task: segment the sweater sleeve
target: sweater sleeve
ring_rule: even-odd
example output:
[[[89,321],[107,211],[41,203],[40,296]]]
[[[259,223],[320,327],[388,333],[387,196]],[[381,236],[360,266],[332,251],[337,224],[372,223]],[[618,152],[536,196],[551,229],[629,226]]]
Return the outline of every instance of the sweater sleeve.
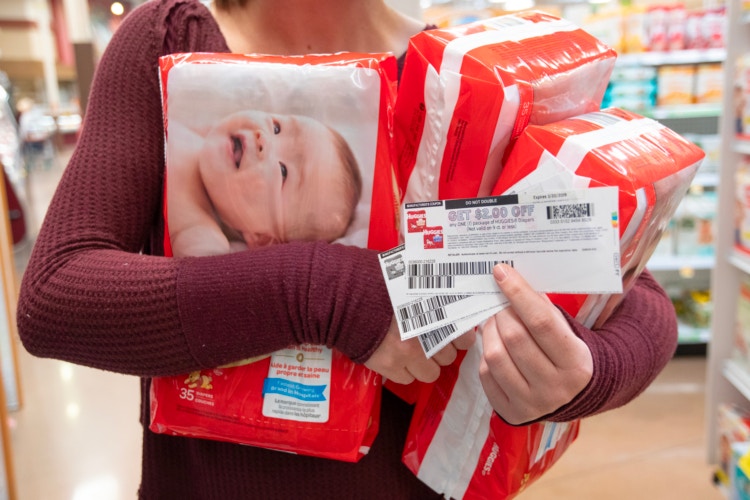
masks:
[[[26,349],[35,356],[56,358],[101,369],[149,377],[173,374],[219,365],[305,342],[336,347],[355,361],[365,361],[382,339],[390,323],[392,311],[375,252],[365,249],[317,242],[285,244],[223,256],[176,259],[161,256],[163,225],[164,134],[158,74],[158,56],[172,52],[229,50],[208,10],[195,0],[165,0],[145,3],[128,16],[113,37],[97,67],[81,136],[49,207],[22,281],[17,314],[19,335]]]
[[[576,334],[585,341],[592,353],[594,370],[592,379],[587,386],[574,400],[542,419],[556,421],[568,421],[589,416],[619,407],[629,402],[645,390],[672,358],[677,346],[677,323],[673,305],[667,294],[648,271],[644,271],[608,320],[597,330],[590,330],[566,315]]]

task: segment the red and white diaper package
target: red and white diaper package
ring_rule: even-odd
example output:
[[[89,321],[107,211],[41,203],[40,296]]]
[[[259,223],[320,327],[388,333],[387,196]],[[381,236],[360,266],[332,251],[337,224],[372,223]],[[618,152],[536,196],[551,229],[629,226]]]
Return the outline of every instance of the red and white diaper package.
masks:
[[[660,123],[620,109],[606,109],[543,125],[529,125],[511,147],[500,178],[493,190],[493,195],[543,189],[553,190],[591,186],[619,186],[619,214],[613,214],[612,223],[619,226],[624,290],[628,289],[643,269],[660,236],[688,188],[704,156],[703,151]],[[430,487],[448,497],[465,499],[508,498],[515,496],[553,464],[577,436],[580,421],[564,423],[543,422],[517,427],[507,425],[491,408],[482,390],[478,375],[481,341],[465,353],[460,365],[442,370],[438,381],[420,395],[409,432],[403,458],[405,464]],[[594,327],[608,316],[621,298],[621,294],[607,296],[549,294],[550,299],[588,327]]]
[[[488,196],[499,176],[505,151],[512,138],[518,136],[527,124],[542,124],[599,109],[616,57],[614,50],[570,22],[545,13],[528,11],[493,18],[455,27],[427,30],[412,37],[406,56],[394,121],[394,142],[401,186],[405,191],[403,201],[408,202],[480,196]]]
[[[402,458],[406,466],[424,483],[447,498],[484,500],[512,498],[548,470],[562,455],[578,435],[579,421],[559,423],[541,422],[525,426],[512,426],[504,422],[493,410],[483,391],[478,373],[482,347],[479,340],[467,351],[460,351],[457,361],[441,370],[441,375],[428,391],[423,391],[416,404]]]
[[[171,257],[223,254],[286,241],[323,240],[383,250],[393,247],[398,241],[398,196],[389,148],[396,89],[396,60],[391,54],[344,54],[289,57],[253,55],[190,53],[166,56],[159,60],[166,136],[165,247]],[[299,345],[275,352],[262,358],[151,380],[150,430],[154,432],[232,442],[355,463],[367,453],[378,431],[382,377],[333,349],[316,345]]]
[[[505,164],[501,177],[493,190],[493,194],[518,192],[559,172],[568,183],[575,183],[577,187],[592,186],[618,186],[619,194],[620,259],[624,294],[645,267],[662,234],[687,191],[705,155],[699,147],[657,121],[619,108],[609,108],[541,126],[528,126],[515,142]],[[550,295],[551,299],[587,326],[595,326],[606,319],[621,296]]]

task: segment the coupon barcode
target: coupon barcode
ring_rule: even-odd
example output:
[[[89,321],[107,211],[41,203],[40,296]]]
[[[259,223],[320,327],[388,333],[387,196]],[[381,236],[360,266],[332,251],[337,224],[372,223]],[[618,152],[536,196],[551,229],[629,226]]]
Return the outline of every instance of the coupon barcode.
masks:
[[[445,326],[426,333],[419,336],[419,340],[424,351],[428,353],[448,337],[452,334],[456,332],[456,327],[454,323],[452,323]]]
[[[498,260],[496,261],[472,261],[441,263],[412,263],[407,266],[408,276],[413,276],[472,275],[480,275],[491,274],[493,266],[499,263],[504,263],[513,266],[513,261]]]
[[[415,289],[448,288],[455,288],[455,277],[450,275],[446,276],[433,275],[431,276],[411,276],[407,277],[408,289]]]
[[[577,204],[571,204],[548,206],[546,211],[547,215],[547,219],[563,219],[572,218],[591,217],[594,215],[593,204],[589,203],[581,203]]]
[[[406,333],[415,329],[424,327],[446,318],[445,306],[468,297],[468,295],[445,295],[441,296],[430,297],[418,302],[400,307],[396,311],[402,327],[402,331]]]

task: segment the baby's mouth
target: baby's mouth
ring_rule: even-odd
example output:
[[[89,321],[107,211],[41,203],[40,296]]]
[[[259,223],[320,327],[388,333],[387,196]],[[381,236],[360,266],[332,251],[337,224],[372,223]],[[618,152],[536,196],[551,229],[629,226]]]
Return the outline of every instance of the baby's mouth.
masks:
[[[242,139],[238,136],[232,135],[230,138],[232,142],[232,152],[233,160],[237,169],[240,167],[240,163],[243,155],[244,149],[244,145]]]

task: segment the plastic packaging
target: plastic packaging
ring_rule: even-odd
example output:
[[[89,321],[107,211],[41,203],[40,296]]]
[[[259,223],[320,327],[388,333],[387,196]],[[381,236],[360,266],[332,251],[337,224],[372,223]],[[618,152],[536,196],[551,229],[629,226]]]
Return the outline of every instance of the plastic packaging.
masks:
[[[642,270],[697,170],[704,155],[701,150],[658,122],[617,108],[587,114],[545,125],[529,125],[512,146],[499,181],[493,190],[493,195],[518,192],[552,178],[590,186],[616,186],[620,187],[619,214],[613,214],[612,220],[620,229],[623,289],[627,290]],[[437,382],[422,392],[418,400],[403,456],[405,464],[430,487],[448,497],[474,499],[513,497],[550,467],[564,452],[577,435],[579,422],[560,423],[542,422],[522,427],[510,427],[493,411],[482,390],[478,376],[481,342],[477,342],[461,361],[442,371]],[[589,328],[606,319],[623,295],[589,295],[549,294],[550,299]]]
[[[517,189],[517,184],[539,175],[551,165],[568,170],[580,179],[588,179],[590,186],[604,185],[620,187],[619,218],[623,291],[627,292],[637,276],[642,272],[669,222],[687,191],[705,156],[701,149],[661,123],[634,113],[617,108],[610,108],[543,126],[529,126],[515,144],[493,194],[500,194]],[[588,327],[604,321],[621,297],[562,295],[551,295],[550,298]]]
[[[199,53],[167,56],[160,59],[166,140],[167,171],[165,213],[167,255],[211,255],[287,241],[323,239],[380,250],[389,249],[398,242],[397,194],[390,152],[391,120],[396,88],[396,61],[392,55],[347,53],[293,57]],[[306,455],[355,462],[367,453],[378,431],[382,376],[324,346],[302,345],[274,352],[269,356],[182,375],[152,379],[150,427],[153,432],[233,442]]]
[[[542,124],[599,109],[616,56],[614,50],[570,22],[545,13],[529,11],[494,18],[451,28],[427,30],[412,37],[406,56],[395,115],[394,140],[400,183],[405,189],[404,202],[488,195],[499,176],[506,147],[528,124]]]

